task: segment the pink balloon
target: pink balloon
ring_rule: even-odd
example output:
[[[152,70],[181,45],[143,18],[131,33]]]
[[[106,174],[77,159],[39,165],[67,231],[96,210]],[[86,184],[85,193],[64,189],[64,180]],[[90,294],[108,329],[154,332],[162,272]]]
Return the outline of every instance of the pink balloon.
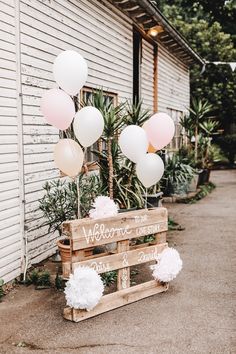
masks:
[[[152,146],[158,150],[159,150],[168,145],[174,136],[175,130],[175,125],[171,117],[165,113],[156,113],[147,121],[144,128],[147,134],[148,138],[149,141]]]
[[[63,91],[59,89],[50,89],[43,95],[41,103],[41,110],[47,122],[52,125],[61,130],[67,129],[70,125],[75,115],[75,108],[74,103],[70,96]]]

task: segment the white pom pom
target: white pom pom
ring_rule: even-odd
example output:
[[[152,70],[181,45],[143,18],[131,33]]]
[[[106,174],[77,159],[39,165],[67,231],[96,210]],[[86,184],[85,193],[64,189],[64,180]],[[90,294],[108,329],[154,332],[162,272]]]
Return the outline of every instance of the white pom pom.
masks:
[[[92,206],[94,207],[89,212],[89,216],[93,219],[97,219],[109,217],[114,216],[118,214],[118,207],[114,202],[113,200],[106,196],[98,196],[95,200]]]
[[[182,261],[178,252],[178,251],[172,248],[165,248],[157,257],[157,264],[153,265],[150,267],[153,271],[152,275],[157,281],[164,282],[168,282],[174,279],[181,270],[182,268]]]
[[[68,282],[66,283],[65,294],[67,305],[76,309],[84,309],[88,310],[88,311],[92,309],[97,305],[101,298],[104,290],[104,286],[101,278],[93,268],[87,267],[79,267],[75,269],[74,274],[71,274]]]

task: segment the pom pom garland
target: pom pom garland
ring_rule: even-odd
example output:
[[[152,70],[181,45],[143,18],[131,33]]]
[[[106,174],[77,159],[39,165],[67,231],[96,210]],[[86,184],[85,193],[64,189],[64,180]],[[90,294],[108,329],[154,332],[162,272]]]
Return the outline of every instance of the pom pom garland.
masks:
[[[118,207],[114,202],[113,200],[106,196],[98,196],[95,200],[92,206],[94,207],[89,211],[89,214],[90,218],[94,219],[98,219],[103,218],[114,216],[118,214]]]
[[[95,270],[89,267],[79,267],[75,269],[74,274],[71,274],[69,279],[67,283],[66,282],[65,294],[67,305],[76,309],[85,309],[88,311],[93,309],[98,303],[103,295],[104,287],[103,283],[101,278]]]
[[[166,248],[159,254],[158,255],[156,259],[158,263],[149,267],[153,270],[152,276],[158,281],[163,282],[168,282],[174,279],[181,270],[182,268],[182,261],[178,252],[178,251],[173,248]]]

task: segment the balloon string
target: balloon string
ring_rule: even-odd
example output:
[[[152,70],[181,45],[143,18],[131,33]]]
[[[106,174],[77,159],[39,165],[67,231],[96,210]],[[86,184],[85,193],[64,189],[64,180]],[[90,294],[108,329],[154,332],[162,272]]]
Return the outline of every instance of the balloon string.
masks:
[[[77,211],[78,219],[82,218],[81,217],[80,202],[80,198],[79,183],[79,178],[78,176],[77,180],[75,176],[75,181],[77,189]]]
[[[147,209],[147,187],[145,190],[145,209]]]

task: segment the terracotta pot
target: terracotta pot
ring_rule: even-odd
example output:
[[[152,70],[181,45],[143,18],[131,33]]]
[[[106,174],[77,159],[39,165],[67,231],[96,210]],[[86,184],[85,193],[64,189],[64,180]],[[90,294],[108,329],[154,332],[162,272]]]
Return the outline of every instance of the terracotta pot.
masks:
[[[61,260],[63,263],[66,262],[70,262],[71,260],[70,246],[69,241],[68,239],[61,239],[63,240],[58,240],[57,243],[59,250],[61,258]]]

